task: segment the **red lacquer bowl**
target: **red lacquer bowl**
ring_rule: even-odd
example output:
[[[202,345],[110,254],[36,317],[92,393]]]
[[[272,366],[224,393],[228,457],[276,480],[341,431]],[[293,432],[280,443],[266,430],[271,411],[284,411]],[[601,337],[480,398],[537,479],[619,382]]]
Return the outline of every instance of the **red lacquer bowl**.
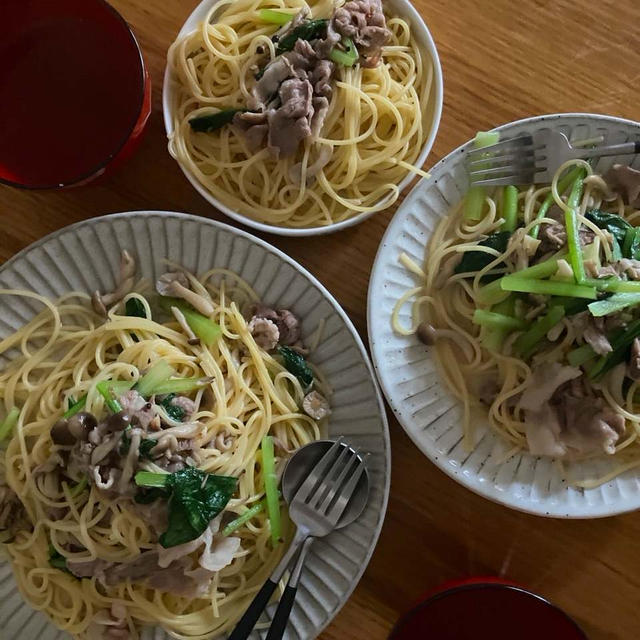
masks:
[[[473,578],[446,583],[428,594],[426,598],[400,619],[389,636],[391,640],[587,640],[586,636],[568,615],[544,599],[512,583],[494,578]]]
[[[14,0],[0,3],[0,181],[15,186],[36,189],[69,187],[87,183],[113,170],[132,154],[139,142],[150,113],[150,82],[138,43],[124,19],[104,0]]]

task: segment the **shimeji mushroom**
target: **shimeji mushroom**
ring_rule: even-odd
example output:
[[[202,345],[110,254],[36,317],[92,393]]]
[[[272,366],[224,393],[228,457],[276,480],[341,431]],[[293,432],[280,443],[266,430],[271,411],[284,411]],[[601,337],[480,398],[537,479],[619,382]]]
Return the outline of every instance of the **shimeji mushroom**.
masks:
[[[132,291],[135,283],[136,261],[127,250],[123,250],[121,254],[120,271],[117,287],[113,292],[105,294],[95,291],[91,299],[93,308],[96,313],[105,316],[107,315],[107,308],[120,301]]]
[[[329,403],[323,395],[316,391],[312,391],[305,396],[303,400],[303,409],[306,414],[315,420],[320,420],[331,414]]]
[[[168,272],[161,276],[156,282],[156,290],[160,295],[182,299],[193,307],[202,314],[208,317],[214,313],[214,308],[211,302],[201,295],[196,293],[189,288],[189,281],[185,274],[181,272]]]
[[[200,345],[200,340],[195,334],[189,325],[183,313],[176,306],[172,306],[171,311],[177,321],[183,330],[186,334],[188,338],[188,344],[193,345]]]
[[[473,360],[473,348],[469,342],[455,331],[448,329],[439,329],[426,322],[421,322],[416,329],[416,336],[422,343],[428,346],[434,346],[439,339],[446,338],[452,340],[462,351],[469,362]]]

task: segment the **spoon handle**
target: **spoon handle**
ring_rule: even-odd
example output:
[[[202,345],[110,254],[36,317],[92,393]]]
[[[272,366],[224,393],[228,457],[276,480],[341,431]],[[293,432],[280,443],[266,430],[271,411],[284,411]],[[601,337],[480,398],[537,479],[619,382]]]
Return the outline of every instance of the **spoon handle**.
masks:
[[[266,640],[282,640],[291,612],[295,598],[305,558],[313,540],[310,536],[303,545],[288,583],[282,596],[275,614],[272,621]]]
[[[277,583],[269,578],[264,584],[228,638],[228,640],[246,640],[253,630],[255,625],[266,607],[273,593],[277,586]]]
[[[230,635],[227,640],[246,640],[251,633],[260,616],[268,604],[271,597],[279,581],[293,558],[301,546],[308,536],[308,532],[302,528],[298,528],[291,545],[274,571],[254,598],[250,605],[241,618]]]

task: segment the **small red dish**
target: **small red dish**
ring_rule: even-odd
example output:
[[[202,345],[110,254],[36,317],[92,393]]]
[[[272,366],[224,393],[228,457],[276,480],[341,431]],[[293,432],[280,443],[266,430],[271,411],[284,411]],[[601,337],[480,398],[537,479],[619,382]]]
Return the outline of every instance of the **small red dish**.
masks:
[[[132,154],[139,142],[150,113],[150,82],[138,43],[124,19],[104,0],[22,0],[0,3],[0,22],[2,26],[0,46],[0,182],[30,189],[61,188],[84,184],[111,171]]]
[[[429,593],[425,599],[400,619],[392,631],[388,640],[587,640],[586,635],[568,615],[544,599],[514,584],[494,578],[475,578],[447,583],[435,591]]]

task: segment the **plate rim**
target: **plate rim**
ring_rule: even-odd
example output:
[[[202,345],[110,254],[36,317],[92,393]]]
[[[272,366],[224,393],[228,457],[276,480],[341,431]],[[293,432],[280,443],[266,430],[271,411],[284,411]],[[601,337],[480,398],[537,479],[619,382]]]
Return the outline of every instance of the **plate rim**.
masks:
[[[349,600],[362,578],[377,547],[386,516],[390,493],[392,460],[388,419],[379,382],[364,343],[355,326],[344,309],[326,287],[306,268],[277,247],[246,231],[220,221],[191,214],[169,210],[143,209],[112,213],[78,221],[50,233],[23,248],[0,265],[0,275],[8,269],[16,262],[32,251],[70,231],[102,222],[112,223],[112,221],[136,217],[155,218],[172,218],[181,222],[190,222],[213,227],[244,239],[275,255],[307,279],[321,294],[339,316],[352,337],[369,375],[377,403],[382,429],[381,435],[385,465],[384,482],[382,487],[383,497],[371,544],[363,561],[355,573],[354,577],[344,595],[328,613],[327,621],[316,629],[312,629],[313,636],[306,636],[310,640],[321,634],[334,620],[340,611]],[[10,564],[3,559],[0,564]],[[21,596],[26,606],[30,606]]]
[[[383,213],[386,209],[376,212],[361,212],[343,221],[325,226],[309,227],[288,227],[273,225],[255,220],[238,212],[226,205],[210,194],[191,172],[179,162],[172,158],[196,192],[212,206],[237,222],[263,232],[289,237],[298,237],[328,235],[357,225],[378,213]],[[429,134],[416,161],[416,166],[422,167],[430,154],[439,131],[444,101],[444,74],[435,41],[423,17],[409,0],[392,0],[403,6],[424,38],[434,66],[434,111]],[[165,61],[162,88],[162,116],[167,139],[173,132],[173,128],[171,99],[173,94],[171,74],[167,59]],[[180,28],[172,43],[177,39],[190,31],[191,22],[199,20],[201,16],[221,0],[202,0],[189,15]],[[415,177],[410,172],[398,185],[400,193],[404,193]]]
[[[375,325],[373,318],[375,297],[379,294],[375,290],[379,282],[383,283],[382,255],[391,238],[402,233],[402,223],[410,211],[413,197],[424,189],[428,189],[434,177],[429,180],[421,179],[407,195],[391,219],[379,244],[372,268],[367,295],[367,326],[368,342],[374,369],[384,395],[396,419],[414,444],[435,467],[466,489],[481,497],[500,505],[527,514],[547,518],[567,520],[585,520],[608,517],[640,510],[640,494],[636,500],[636,504],[629,504],[616,508],[608,504],[591,507],[588,512],[578,511],[574,506],[546,504],[542,507],[536,508],[536,504],[528,500],[520,503],[494,490],[494,483],[472,483],[466,480],[467,475],[459,472],[451,465],[444,463],[444,458],[440,456],[436,458],[431,454],[425,438],[421,438],[408,425],[408,420],[404,419],[394,400],[394,395],[386,383],[386,378],[380,372],[382,364],[372,329]],[[637,128],[640,134],[640,121],[633,120],[599,113],[581,112],[558,112],[527,117],[511,121],[486,130],[491,131],[501,131],[537,123],[563,119],[581,118]],[[470,138],[447,153],[430,168],[429,173],[432,175],[441,170],[459,154],[463,152],[474,142]],[[438,375],[439,383],[448,391]]]

